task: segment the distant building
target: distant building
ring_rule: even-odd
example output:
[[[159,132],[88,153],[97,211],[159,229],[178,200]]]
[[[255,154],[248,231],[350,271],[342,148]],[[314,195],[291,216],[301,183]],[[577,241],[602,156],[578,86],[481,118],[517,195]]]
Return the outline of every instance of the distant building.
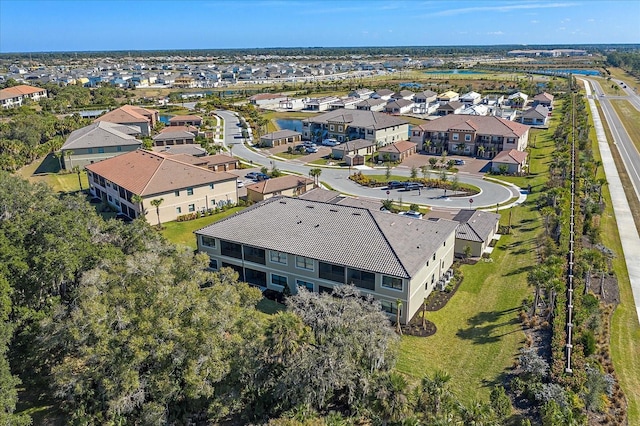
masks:
[[[179,115],[169,118],[169,126],[191,126],[200,127],[202,124],[203,118],[197,115]]]
[[[47,90],[45,89],[27,85],[18,85],[0,90],[0,103],[3,108],[9,108],[21,106],[24,100],[28,99],[36,102],[43,98],[47,98]]]

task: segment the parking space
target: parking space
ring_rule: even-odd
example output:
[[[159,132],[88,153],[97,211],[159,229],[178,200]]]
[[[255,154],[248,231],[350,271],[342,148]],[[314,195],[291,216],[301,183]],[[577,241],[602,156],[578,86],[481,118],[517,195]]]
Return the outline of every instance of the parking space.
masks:
[[[460,160],[464,161],[464,164],[460,164],[453,166],[459,170],[457,171],[475,174],[484,173],[487,171],[490,160],[464,156],[452,155],[447,156],[447,160]],[[417,153],[406,158],[400,165],[408,168],[415,167],[420,167],[425,165],[431,169],[429,161],[430,158],[436,158],[438,161],[442,158],[441,155],[436,155]]]

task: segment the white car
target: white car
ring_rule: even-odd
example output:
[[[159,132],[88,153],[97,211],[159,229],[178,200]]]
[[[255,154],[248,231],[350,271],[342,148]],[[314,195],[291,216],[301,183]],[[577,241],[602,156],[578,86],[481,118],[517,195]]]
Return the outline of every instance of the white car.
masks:
[[[405,212],[400,212],[399,215],[401,215],[418,219],[422,219],[423,215],[419,212],[418,212],[410,210]]]
[[[336,146],[339,144],[337,140],[333,139],[326,139],[322,141],[322,145],[327,146],[332,146],[330,147]]]
[[[241,188],[245,186],[244,182],[240,181],[237,181],[237,187],[240,188]]]

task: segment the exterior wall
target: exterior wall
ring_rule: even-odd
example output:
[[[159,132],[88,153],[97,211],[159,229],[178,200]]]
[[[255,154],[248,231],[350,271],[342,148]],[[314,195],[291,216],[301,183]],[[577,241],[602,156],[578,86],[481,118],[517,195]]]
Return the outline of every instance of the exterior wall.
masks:
[[[332,149],[332,155],[334,159],[342,159],[346,155],[353,154],[358,155],[362,155],[371,154],[375,151],[375,146],[370,146],[362,148],[351,150],[347,152],[339,147]]]
[[[503,163],[497,162],[492,162],[491,168],[492,167],[492,172],[500,172],[500,168],[503,164],[508,166],[507,173],[511,174],[520,173],[522,170],[522,165],[518,164]]]
[[[158,220],[156,210],[150,203],[154,199],[164,199],[159,208],[161,223],[176,220],[177,216],[193,212],[198,212],[210,208],[214,208],[221,202],[227,202],[238,203],[236,179],[227,181],[213,183],[213,189],[209,184],[193,187],[193,195],[187,195],[187,188],[180,189],[178,196],[174,191],[143,197],[144,217],[151,224],[156,224]],[[128,209],[134,210],[136,218],[140,213],[140,207],[131,201],[131,193],[125,193],[123,197],[116,185],[106,179],[104,187],[92,177],[89,180],[91,194],[98,196],[98,189],[103,195],[103,200],[116,207],[121,211],[130,216]],[[190,212],[191,205],[194,209]],[[176,211],[180,207],[180,212]]]
[[[368,131],[367,132],[365,139],[369,140],[373,140],[381,143],[381,146],[384,146],[394,142],[407,139],[409,132],[409,124],[404,124],[402,125],[389,127],[384,129],[379,129],[375,131],[373,135],[370,135]]]
[[[375,285],[373,291],[359,287],[361,294],[370,294],[380,301],[390,303],[394,308],[399,298],[403,303],[400,320],[403,324],[408,322],[422,306],[425,297],[429,295],[438,279],[452,266],[454,257],[454,240],[455,232],[451,232],[444,245],[437,249],[435,258],[425,259],[425,265],[411,280],[402,279],[403,286],[402,290],[393,289],[382,286],[383,274],[375,273]],[[319,264],[318,260],[313,259],[313,270],[302,269],[296,266],[296,256],[285,252],[282,261],[286,256],[286,264],[271,261],[270,250],[265,250],[265,265],[257,264],[245,260],[222,256],[220,240],[215,238],[215,247],[208,247],[203,245],[201,235],[196,234],[198,250],[206,253],[217,262],[217,269],[222,268],[222,262],[233,265],[239,269],[248,268],[266,273],[266,287],[278,291],[282,291],[284,287],[271,282],[271,275],[276,274],[287,278],[287,284],[293,294],[297,291],[297,279],[310,284],[314,292],[318,292],[321,286],[329,289],[341,284],[336,282],[319,278]],[[388,314],[391,320],[395,320],[395,314]],[[346,274],[343,285],[347,283]]]
[[[134,145],[129,145],[105,147],[101,148],[62,150],[62,163],[65,170],[70,170],[75,166],[83,168],[87,165],[120,155],[128,152],[135,151],[141,147],[141,143]],[[66,154],[68,151],[72,151],[73,153],[69,158]]]
[[[192,138],[175,138],[177,139],[172,139],[154,140],[153,143],[154,146],[170,146],[175,145],[194,144],[196,139]]]
[[[486,242],[480,242],[457,239],[455,241],[455,254],[463,257],[465,248],[468,245],[471,249],[471,257],[481,257],[484,251],[486,246]]]
[[[272,147],[277,146],[284,145],[288,143],[295,143],[301,141],[302,135],[296,135],[282,138],[271,139],[267,138],[261,138],[260,143],[261,147]]]
[[[247,199],[252,202],[257,202],[271,198],[274,196],[285,195],[283,196],[295,197],[302,194],[306,192],[307,186],[301,184],[301,186],[271,193],[265,194],[260,193],[249,188],[247,188]]]

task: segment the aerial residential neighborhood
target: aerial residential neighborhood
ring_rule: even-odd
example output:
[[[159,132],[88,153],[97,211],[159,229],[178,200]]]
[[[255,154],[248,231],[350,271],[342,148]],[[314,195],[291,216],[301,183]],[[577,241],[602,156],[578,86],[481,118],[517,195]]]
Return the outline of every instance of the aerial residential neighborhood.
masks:
[[[452,2],[342,0],[338,2],[246,0],[89,2],[0,0],[0,421],[2,425],[140,425],[399,426],[416,425],[505,426],[627,426],[640,424],[640,197],[640,43],[640,2],[627,0],[579,2],[467,0]]]

